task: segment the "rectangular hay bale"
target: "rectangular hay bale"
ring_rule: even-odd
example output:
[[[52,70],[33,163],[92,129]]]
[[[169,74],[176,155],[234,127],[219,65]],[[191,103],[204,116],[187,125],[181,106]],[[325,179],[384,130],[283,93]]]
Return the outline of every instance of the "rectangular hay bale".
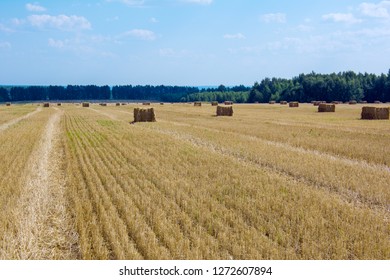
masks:
[[[322,103],[320,104],[319,104],[318,108],[318,112],[335,112],[335,106],[336,108],[335,104],[330,104]]]
[[[145,109],[141,108],[134,108],[134,122],[154,122],[156,121],[155,117],[154,108],[149,108]]]
[[[289,107],[299,107],[299,102],[290,102],[289,105]]]
[[[233,107],[231,106],[217,106],[217,108],[216,112],[217,116],[233,116]]]
[[[382,108],[372,107],[364,106],[366,107],[362,107],[361,119],[376,120],[385,120],[389,119],[389,115],[390,108]]]

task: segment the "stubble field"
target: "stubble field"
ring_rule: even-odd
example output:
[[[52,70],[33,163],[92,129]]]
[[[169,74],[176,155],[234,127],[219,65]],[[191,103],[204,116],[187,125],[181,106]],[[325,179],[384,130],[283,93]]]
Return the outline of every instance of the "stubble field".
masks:
[[[46,107],[31,105],[0,106],[0,259],[272,259],[390,259],[390,121],[360,121],[361,105],[337,105],[335,113],[317,113],[317,107],[307,104],[294,108],[280,105],[256,104],[234,105],[234,117],[215,117],[215,108],[208,103],[196,108],[190,104],[154,104],[157,122],[132,124],[134,107],[146,107],[135,104],[103,107],[93,104],[89,108],[68,104]]]

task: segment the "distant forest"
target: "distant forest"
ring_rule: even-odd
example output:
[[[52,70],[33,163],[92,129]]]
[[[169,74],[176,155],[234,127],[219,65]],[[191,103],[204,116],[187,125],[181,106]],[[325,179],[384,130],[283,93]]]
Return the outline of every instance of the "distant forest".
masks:
[[[352,71],[328,74],[320,74],[316,73],[302,74],[291,79],[273,78],[265,78],[260,83],[256,82],[252,87],[241,86],[227,87],[221,84],[219,87],[202,89],[197,87],[177,86],[126,85],[113,87],[92,85],[82,86],[78,85],[58,86],[0,86],[0,102],[36,101],[49,100],[149,100],[168,102],[213,101],[221,102],[228,100],[238,103],[252,103],[256,102],[265,103],[272,101],[278,102],[282,100],[289,101],[309,102],[314,100],[327,101],[341,101],[346,102],[351,100],[372,102],[377,101],[390,102],[390,69],[388,73],[379,75],[364,73],[356,73]]]

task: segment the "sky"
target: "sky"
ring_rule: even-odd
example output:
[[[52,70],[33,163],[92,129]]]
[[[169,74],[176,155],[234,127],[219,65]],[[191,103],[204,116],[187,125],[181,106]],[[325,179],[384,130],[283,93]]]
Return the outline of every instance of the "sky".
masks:
[[[250,85],[267,77],[291,78],[302,73],[329,73],[345,71],[376,73],[388,73],[390,66],[390,1],[329,0],[325,1],[311,0],[280,1],[250,0],[48,0],[38,1],[2,0],[0,4],[0,85],[7,85],[124,85],[131,84],[203,86],[220,85]]]

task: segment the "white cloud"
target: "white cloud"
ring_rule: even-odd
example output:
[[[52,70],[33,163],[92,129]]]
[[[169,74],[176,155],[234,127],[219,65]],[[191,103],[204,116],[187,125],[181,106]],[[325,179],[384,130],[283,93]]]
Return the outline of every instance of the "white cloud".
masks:
[[[223,38],[228,39],[244,39],[246,38],[242,33],[239,33],[235,34],[225,34],[223,37]]]
[[[367,16],[379,18],[389,18],[390,16],[389,11],[390,5],[390,1],[381,1],[381,2],[377,4],[371,3],[367,3],[365,2],[359,5],[359,9],[362,13],[363,14]]]
[[[325,20],[330,20],[336,22],[340,22],[350,24],[358,23],[362,21],[361,20],[354,17],[354,15],[350,13],[332,13],[324,15],[321,17]]]
[[[106,2],[118,2],[126,5],[130,7],[139,7],[144,5],[145,4],[145,0],[106,0]]]
[[[11,43],[7,42],[0,42],[0,49],[11,49]]]
[[[263,14],[261,17],[261,20],[264,22],[269,23],[273,22],[280,23],[285,23],[286,21],[286,14],[282,13],[271,13],[267,14]]]
[[[267,45],[267,49],[274,52],[285,51],[293,51],[299,54],[308,54],[330,52],[338,52],[351,51],[358,46],[354,45],[355,42],[349,42],[340,36],[329,36],[327,35],[323,36],[317,35],[312,36],[302,37],[286,37],[281,40],[282,41],[270,42]]]
[[[158,23],[158,21],[155,17],[151,17],[153,18],[150,18],[150,22],[153,23]]]
[[[381,27],[377,28],[366,28],[359,30],[347,33],[345,34],[350,37],[360,38],[363,36],[369,37],[372,38],[381,38],[386,39],[389,35],[390,37],[390,29],[389,29],[385,27]],[[368,39],[367,42],[370,42]]]
[[[162,57],[175,58],[192,57],[193,57],[193,53],[189,52],[189,51],[184,49],[180,50],[175,50],[171,48],[162,48],[164,49],[159,49],[159,55]]]
[[[0,24],[0,31],[4,32],[9,33],[13,32],[13,30],[2,24]]]
[[[46,8],[37,4],[35,4],[27,3],[25,6],[26,9],[31,12],[42,12],[46,11]]]
[[[19,26],[24,24],[25,22],[25,20],[23,19],[13,18],[11,21],[14,26]]]
[[[165,49],[160,49],[159,52],[160,56],[167,57],[172,57],[176,55],[176,52],[171,48],[163,48]]]
[[[212,0],[181,0],[188,3],[191,3],[205,5],[209,5],[214,1]]]
[[[49,27],[54,28],[65,31],[74,31],[86,29],[91,29],[91,23],[85,18],[81,16],[71,15],[72,16],[62,15],[55,16],[47,15],[32,15],[27,18],[30,24],[33,26],[41,28],[45,27]]]
[[[78,52],[91,53],[93,49],[87,45],[87,41],[86,43],[84,39],[76,38],[78,39],[71,39],[57,40],[50,38],[49,37],[48,44],[49,46],[56,49],[64,51],[71,51]]]
[[[308,25],[307,25],[302,24],[298,25],[296,29],[300,32],[309,32],[313,30],[313,27]]]
[[[116,55],[108,51],[103,51],[96,48],[97,44],[100,42],[100,38],[90,37],[86,37],[82,36],[82,37],[60,40],[56,40],[51,37],[48,41],[48,45],[51,47],[60,51],[72,52],[78,55],[80,55],[84,58],[86,55],[94,57],[98,56],[102,57],[115,58]]]
[[[127,32],[123,33],[120,37],[130,36],[135,37],[142,40],[146,40],[150,41],[155,40],[157,36],[156,36],[154,32],[149,30],[143,29],[134,29]]]
[[[119,16],[116,16],[112,17],[106,18],[106,21],[111,22],[118,21],[119,20]]]
[[[60,40],[55,40],[51,38],[48,41],[49,46],[60,49],[63,49],[65,45],[64,41]]]

